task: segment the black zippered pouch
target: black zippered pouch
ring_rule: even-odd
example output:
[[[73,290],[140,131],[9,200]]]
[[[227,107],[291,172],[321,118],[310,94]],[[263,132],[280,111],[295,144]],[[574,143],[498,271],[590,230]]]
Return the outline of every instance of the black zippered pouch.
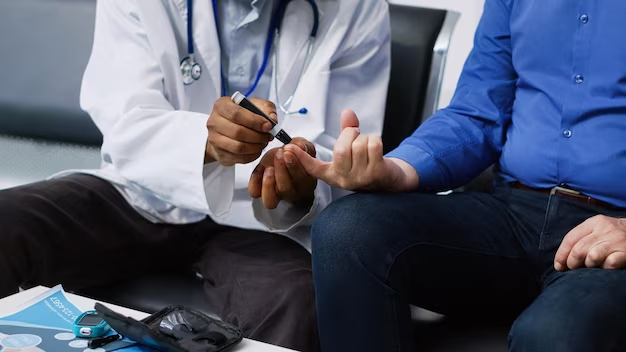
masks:
[[[147,346],[162,352],[213,352],[226,351],[244,339],[241,330],[232,325],[210,317],[197,311],[181,306],[170,306],[140,321],[122,315],[96,302],[95,309],[104,320],[119,334],[142,345]]]

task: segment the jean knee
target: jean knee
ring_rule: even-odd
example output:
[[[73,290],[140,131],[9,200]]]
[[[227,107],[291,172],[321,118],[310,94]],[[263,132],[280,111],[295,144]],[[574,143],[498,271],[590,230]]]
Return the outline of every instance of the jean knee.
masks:
[[[516,320],[509,335],[510,350],[514,352],[535,351],[565,352],[590,351],[598,352],[623,351],[626,344],[626,337],[622,331],[626,321],[626,306],[623,302],[626,295],[623,283],[626,276],[623,271],[598,269],[577,269],[560,273],[554,272],[551,282],[540,296]]]
[[[510,330],[508,338],[509,350],[513,352],[539,351],[566,351],[555,346],[566,342],[571,333],[567,331],[563,331],[564,321],[560,320],[560,315],[556,315],[546,312],[539,316],[526,311],[517,318]]]
[[[345,197],[333,203],[323,211],[312,227],[312,248],[314,267],[316,271],[329,270],[337,271],[336,268],[371,263],[382,263],[387,252],[383,249],[387,246],[383,235],[386,227],[385,218],[379,214],[378,204],[376,200],[377,196],[370,194],[354,194]]]
[[[536,321],[523,314],[516,319],[511,328],[508,335],[508,343],[510,351],[531,351],[527,348],[537,345],[543,339],[542,335],[545,333],[540,325],[541,325],[541,321]]]

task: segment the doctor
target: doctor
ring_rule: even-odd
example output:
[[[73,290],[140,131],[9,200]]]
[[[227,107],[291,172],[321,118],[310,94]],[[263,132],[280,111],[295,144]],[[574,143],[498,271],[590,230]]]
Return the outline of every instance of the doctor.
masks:
[[[343,109],[350,108],[359,112],[362,133],[381,134],[390,62],[388,6],[385,0],[220,0],[98,1],[94,45],[82,85],[81,104],[103,133],[102,166],[99,170],[70,170],[43,182],[0,192],[0,278],[0,297],[8,295],[25,283],[62,284],[71,289],[108,284],[153,272],[192,267],[203,277],[207,298],[224,320],[240,326],[248,337],[303,351],[315,349],[317,338],[310,261],[309,225],[337,192],[305,173],[293,153],[283,151],[282,144],[268,135],[269,123],[232,102],[228,96],[239,90],[248,96],[294,138],[293,144],[322,160],[331,161],[333,145],[340,134],[339,118]]]

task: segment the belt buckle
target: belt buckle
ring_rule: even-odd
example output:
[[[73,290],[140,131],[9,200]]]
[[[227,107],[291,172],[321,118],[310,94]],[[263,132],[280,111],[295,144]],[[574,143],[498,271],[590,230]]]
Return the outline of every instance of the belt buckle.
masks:
[[[563,193],[568,195],[581,197],[582,195],[581,193],[575,190],[560,186],[555,186],[557,187],[552,188],[550,192],[550,195],[554,195],[558,193],[558,192]]]

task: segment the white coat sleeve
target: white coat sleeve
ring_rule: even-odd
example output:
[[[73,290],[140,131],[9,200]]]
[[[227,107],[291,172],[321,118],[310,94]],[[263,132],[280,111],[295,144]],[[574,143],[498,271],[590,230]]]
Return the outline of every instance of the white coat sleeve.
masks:
[[[330,77],[327,90],[328,94],[324,133],[314,141],[317,152],[317,158],[326,161],[331,161],[333,156],[333,146],[341,132],[340,123],[341,112],[345,109],[351,109],[355,111],[360,121],[360,129],[362,134],[382,135],[390,71],[391,57],[391,44],[388,5],[385,0],[361,0],[361,6],[356,6],[358,13],[354,14],[350,27],[340,49],[336,53],[330,66]],[[278,209],[270,210],[264,208],[260,199],[253,200],[254,216],[272,232],[289,232],[299,227],[310,226],[323,209],[334,200],[349,193],[332,187],[321,181],[318,181],[313,205],[309,208],[300,208],[283,201],[279,203]]]
[[[226,168],[215,163],[204,165],[205,150],[208,134],[206,126],[208,115],[176,110],[166,96],[163,83],[165,76],[151,47],[150,40],[144,30],[135,0],[98,0],[93,50],[83,80],[81,91],[81,107],[91,116],[103,135],[103,160],[114,165],[121,176],[128,181],[131,187],[143,190],[172,205],[206,214],[218,214],[227,211],[232,199],[234,176],[233,168]]]

